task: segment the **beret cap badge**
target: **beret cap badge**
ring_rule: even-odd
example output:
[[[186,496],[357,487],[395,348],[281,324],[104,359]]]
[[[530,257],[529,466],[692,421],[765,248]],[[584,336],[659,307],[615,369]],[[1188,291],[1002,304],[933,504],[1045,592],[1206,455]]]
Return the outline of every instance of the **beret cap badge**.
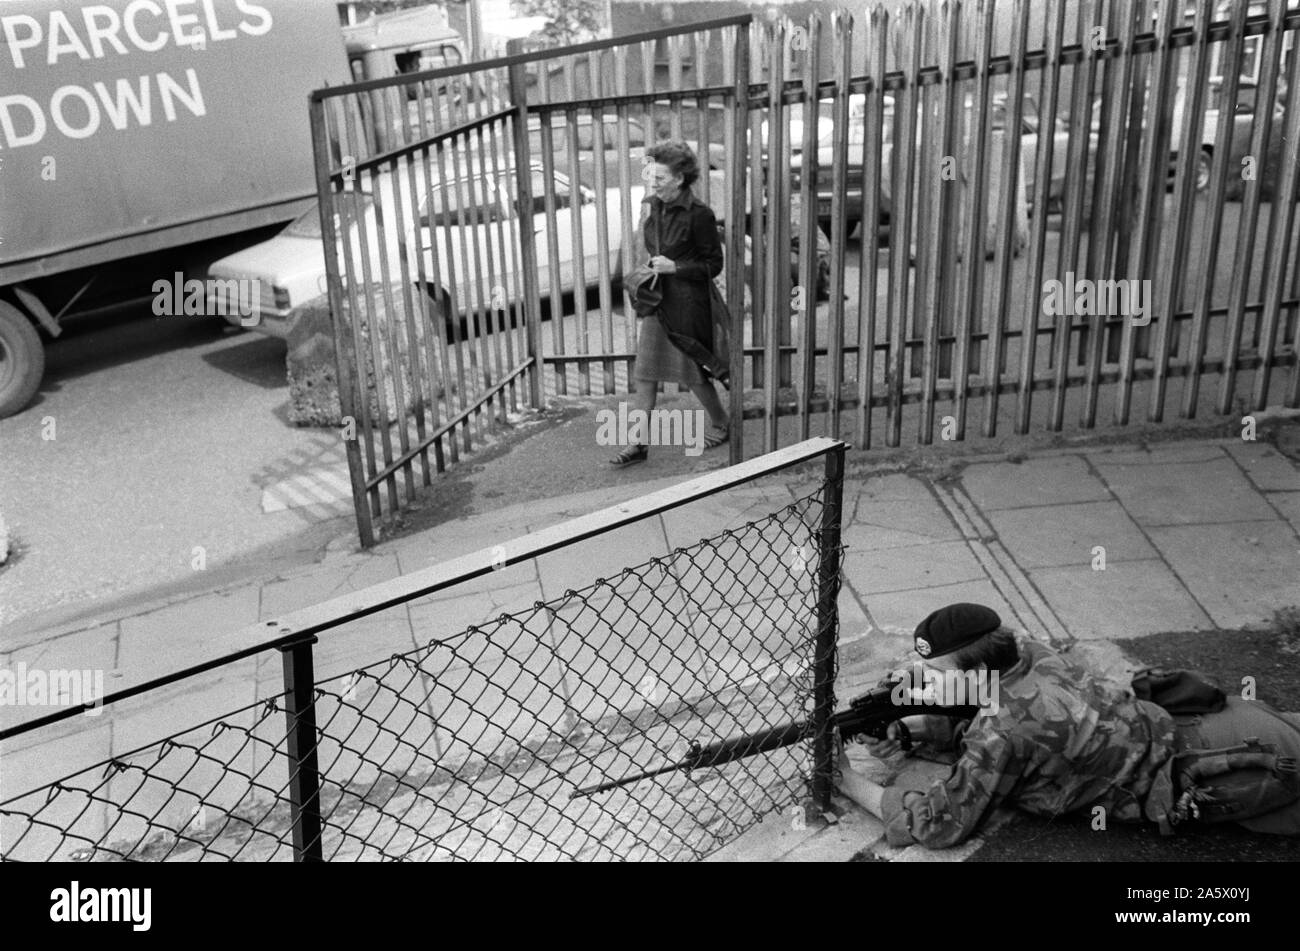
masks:
[[[983,636],[999,628],[1002,622],[998,614],[987,606],[971,603],[961,602],[948,605],[933,612],[918,625],[914,633],[914,646],[917,654],[927,659],[948,655],[978,640]]]

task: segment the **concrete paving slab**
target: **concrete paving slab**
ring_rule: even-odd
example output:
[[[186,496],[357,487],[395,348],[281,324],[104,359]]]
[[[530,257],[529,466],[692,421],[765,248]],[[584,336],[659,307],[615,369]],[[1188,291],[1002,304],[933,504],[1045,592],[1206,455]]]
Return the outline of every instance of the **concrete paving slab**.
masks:
[[[0,840],[4,841],[7,858],[29,861],[72,861],[75,852],[98,839],[106,827],[105,807],[85,793],[106,789],[103,766],[87,772],[71,781],[69,791],[58,793],[48,802],[44,786],[68,775],[64,762],[102,763],[110,757],[111,725],[102,722],[94,728],[66,736],[50,738],[47,743],[25,748],[11,748],[7,743],[0,764],[0,802],[7,811],[40,819],[35,827],[16,815],[0,816]],[[33,796],[22,795],[35,789]],[[65,836],[56,829],[67,830]]]
[[[645,709],[680,703],[704,695],[706,685],[701,676],[701,664],[695,634],[685,622],[685,604],[679,592],[670,596],[662,605],[658,596],[642,590],[630,599],[616,598],[570,605],[556,615],[556,656],[564,670],[569,701],[580,717],[593,723],[617,712],[634,717]],[[645,602],[654,602],[652,611]]]
[[[510,552],[512,543],[528,534],[525,530],[497,535],[488,532],[459,538],[450,538],[445,546],[441,540],[432,545],[428,536],[423,536],[425,542],[423,546],[408,545],[405,549],[395,552],[403,575],[431,568],[462,556],[500,545],[502,554]],[[522,584],[536,579],[536,565],[534,559],[515,564],[503,565],[486,574],[457,583],[436,593],[433,597],[452,594],[488,594],[500,587]]]
[[[681,591],[692,613],[730,612],[742,605],[767,602],[779,598],[795,601],[806,600],[814,589],[817,560],[810,535],[788,536],[779,526],[771,525],[764,531],[747,529],[701,548],[675,552],[662,560],[660,568],[641,571],[642,585]]]
[[[840,669],[837,684],[837,695],[843,698],[858,695],[879,682],[883,677],[909,660],[917,659],[913,651],[913,624],[911,628],[894,627],[873,630],[867,636],[850,643],[841,642],[839,654]]]
[[[933,496],[926,481],[908,473],[879,473],[856,477],[852,476],[846,477],[843,497],[846,512],[852,517],[858,506],[864,502],[897,501],[922,501]]]
[[[669,548],[693,546],[703,539],[713,538],[727,530],[737,530],[751,521],[757,522],[767,519],[814,490],[810,486],[796,493],[790,487],[776,484],[748,486],[725,492],[661,514],[663,528]],[[820,507],[808,510],[820,519]]]
[[[1174,630],[1213,629],[1214,622],[1162,560],[1120,562],[1102,571],[1093,571],[1089,566],[1071,566],[1030,570],[1028,575],[1072,636],[1083,639],[1129,637]]]
[[[1128,446],[1119,446],[1085,451],[1085,455],[1096,465],[1103,463],[1115,466],[1140,465],[1162,466],[1167,465],[1212,462],[1223,460],[1225,448],[1216,441],[1196,441],[1184,443],[1174,442],[1157,444],[1144,448],[1135,449]]]
[[[1033,506],[1040,506],[1106,500],[1109,494],[1088,469],[1086,461],[1080,456],[1063,455],[1030,459],[1017,465],[1004,462],[994,463],[979,463],[968,466],[962,473],[961,482],[968,495],[985,511]]]
[[[796,803],[784,812],[773,812],[731,842],[707,856],[703,861],[713,863],[742,862],[768,862],[777,861],[798,847],[815,839],[820,834],[820,829],[803,821],[803,808]]]
[[[424,711],[405,702],[394,694],[381,692],[376,699],[365,701],[355,698],[336,701],[332,698],[320,706],[322,738],[319,748],[319,759],[322,775],[331,787],[378,802],[392,793],[390,777],[401,776],[414,784],[433,772],[444,749],[435,738],[436,723]]]
[[[1300,491],[1300,472],[1295,463],[1268,444],[1241,441],[1224,446],[1247,474],[1256,487],[1262,491]]]
[[[141,615],[125,618],[121,622],[121,637],[116,666],[123,676],[125,686],[164,675],[199,661],[214,658],[234,643],[234,634],[258,621],[259,594],[255,587],[244,586],[229,591],[212,593]]]
[[[401,572],[398,558],[392,552],[372,552],[362,555],[354,555],[324,566],[316,572],[270,581],[263,585],[259,616],[255,620],[264,620],[307,607],[399,576]]]
[[[541,600],[541,586],[534,578],[521,583],[501,586],[481,593],[453,589],[455,593],[441,593],[409,602],[408,607],[415,644],[424,644],[435,638],[447,638],[459,634],[472,625],[482,625],[503,615],[532,610],[536,602]],[[505,582],[504,571],[500,579]]]
[[[580,545],[558,550],[542,556],[536,560],[544,601],[559,597],[568,589],[584,589],[601,577],[612,578],[626,568],[640,565],[653,557],[665,555],[667,550],[663,529],[657,519],[647,519],[585,541]]]
[[[985,578],[985,572],[965,541],[947,541],[894,550],[886,549],[862,552],[849,551],[845,559],[844,573],[859,594],[866,599],[868,608],[874,615],[873,596],[884,593],[910,591],[936,586],[953,585]]]
[[[546,499],[544,508],[547,513],[559,521],[570,519],[617,505],[642,496],[677,486],[691,477],[675,474],[652,480],[620,483],[595,489],[590,489]],[[540,507],[537,502],[526,502],[501,510],[503,514],[516,510],[527,513],[531,510],[531,527],[537,519],[537,511]]]
[[[207,675],[186,679],[115,704],[104,716],[111,716],[114,727],[114,754],[121,754],[158,741],[173,734],[188,730],[248,707],[256,702],[256,658],[247,658]],[[200,739],[207,739],[211,729],[199,729]]]
[[[405,653],[414,650],[415,642],[407,609],[399,606],[322,633],[314,651],[315,674],[318,682],[348,674],[356,669],[373,665],[397,653]]]
[[[198,686],[178,683],[163,696],[143,697],[124,702],[114,714],[114,756],[127,756],[133,767],[113,775],[112,799],[130,812],[157,818],[155,823],[171,829],[183,829],[196,820],[203,824],[209,816],[198,818],[197,807],[204,801],[214,810],[233,810],[250,791],[249,778],[257,773],[256,745],[241,728],[256,723],[261,711],[244,709],[255,703],[254,662],[250,659],[230,668],[231,678]],[[283,716],[268,732],[278,738],[284,736]],[[204,725],[215,716],[230,725],[226,728]],[[118,838],[130,837],[129,824],[113,831]],[[164,750],[159,741],[175,734],[175,742]],[[134,833],[141,836],[147,831],[142,825]]]
[[[1300,546],[1291,525],[1275,521],[1234,524],[1151,528],[1151,537],[1171,565],[1218,626],[1234,628],[1269,620],[1277,609],[1300,604]]]
[[[1296,532],[1300,533],[1300,492],[1271,492],[1266,495],[1266,499],[1286,518]]]
[[[961,530],[954,524],[941,504],[928,493],[925,498],[902,500],[863,500],[859,503],[855,517],[842,531],[842,543],[854,552],[874,551],[928,544],[933,542],[958,540],[962,538]]]
[[[1102,546],[1107,564],[1129,560],[1154,558],[1158,554],[1118,502],[1113,501],[1078,503],[1051,507],[1050,512],[1039,509],[1015,509],[989,512],[987,516],[1003,545],[1022,568],[1032,568],[1091,563],[1095,557],[1094,548]]]
[[[876,626],[853,592],[842,585],[838,601],[839,643],[847,644],[869,635]]]
[[[578,719],[565,698],[562,668],[553,660],[536,673],[512,656],[508,656],[491,672],[470,668],[449,668],[441,673],[429,692],[427,706],[438,723],[442,735],[452,738],[444,747],[444,755],[454,762],[468,755],[489,756],[532,739],[538,740],[554,734],[566,735],[578,725]]]
[[[858,808],[847,808],[838,821],[829,824],[819,830],[816,835],[796,845],[778,859],[782,862],[845,862],[869,847],[883,835],[883,825],[879,820]]]
[[[1006,624],[1017,625],[1021,622],[991,581],[982,579],[943,585],[927,585],[911,589],[872,594],[863,594],[862,598],[878,627],[883,631],[907,632],[910,640],[910,634],[925,616],[944,605],[956,602],[972,602],[986,605],[996,611]]]
[[[728,684],[762,680],[769,682],[782,674],[806,667],[816,626],[815,614],[781,600],[752,605],[747,609],[696,616],[691,623],[691,637],[698,646],[700,667],[711,691],[721,690]]]
[[[8,653],[1,669],[9,670],[16,679],[23,670],[29,676],[38,671],[44,680],[46,675],[63,671],[99,671],[104,692],[111,692],[118,684],[119,678],[114,676],[117,660],[119,626],[115,622],[90,629],[71,633],[46,641],[37,642]],[[15,716],[15,712],[23,708],[0,704],[0,724],[26,721],[38,715],[38,711],[30,710]]]
[[[1274,518],[1275,514],[1234,462],[1220,452],[1217,457],[1193,462],[1123,463],[1101,457],[1094,458],[1094,464],[1131,516],[1144,527],[1160,525],[1204,524]]]
[[[118,628],[117,621],[85,630],[81,630],[16,648],[6,655],[5,664],[11,666],[20,662],[30,668],[38,668],[43,670],[96,668],[104,670],[106,688],[109,671],[116,667]]]

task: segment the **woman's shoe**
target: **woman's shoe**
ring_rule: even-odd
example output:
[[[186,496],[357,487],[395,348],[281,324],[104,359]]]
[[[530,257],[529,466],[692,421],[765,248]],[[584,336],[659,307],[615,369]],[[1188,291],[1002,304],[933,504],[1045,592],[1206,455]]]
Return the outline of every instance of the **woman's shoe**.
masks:
[[[632,445],[625,448],[615,457],[608,462],[611,466],[617,468],[622,468],[637,463],[646,461],[648,457],[648,445]]]
[[[711,426],[705,437],[704,444],[706,449],[715,448],[729,441],[729,427]]]

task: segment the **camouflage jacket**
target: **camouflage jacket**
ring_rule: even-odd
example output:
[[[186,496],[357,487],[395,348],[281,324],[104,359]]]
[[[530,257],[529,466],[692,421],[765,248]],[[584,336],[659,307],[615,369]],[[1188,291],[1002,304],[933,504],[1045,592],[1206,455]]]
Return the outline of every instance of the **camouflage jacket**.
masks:
[[[1142,803],[1158,774],[1175,751],[1175,721],[1157,705],[1135,699],[1129,689],[1107,681],[1036,642],[1021,637],[1019,663],[1000,676],[997,710],[987,709],[974,719],[961,738],[961,752],[948,777],[924,792],[887,788],[881,801],[888,842],[896,847],[916,842],[935,848],[953,847],[971,835],[987,815],[1000,806],[1014,806],[1034,814],[1051,817],[1087,807],[1104,806],[1109,821],[1143,821]]]

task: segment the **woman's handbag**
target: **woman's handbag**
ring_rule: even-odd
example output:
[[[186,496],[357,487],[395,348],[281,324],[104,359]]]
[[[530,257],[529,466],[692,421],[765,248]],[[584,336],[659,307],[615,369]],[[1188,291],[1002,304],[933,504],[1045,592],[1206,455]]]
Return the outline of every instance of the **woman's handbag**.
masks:
[[[662,289],[659,284],[659,274],[646,263],[637,265],[628,275],[625,282],[630,294],[634,311],[638,316],[647,317],[658,313],[663,301]],[[650,213],[650,207],[647,203],[642,209],[642,215],[637,229],[640,234]],[[656,244],[661,246],[663,239],[656,229]]]
[[[646,265],[638,265],[628,276],[627,285],[630,290],[633,308],[638,316],[650,316],[656,314],[662,304],[663,296],[658,283],[659,274]]]

